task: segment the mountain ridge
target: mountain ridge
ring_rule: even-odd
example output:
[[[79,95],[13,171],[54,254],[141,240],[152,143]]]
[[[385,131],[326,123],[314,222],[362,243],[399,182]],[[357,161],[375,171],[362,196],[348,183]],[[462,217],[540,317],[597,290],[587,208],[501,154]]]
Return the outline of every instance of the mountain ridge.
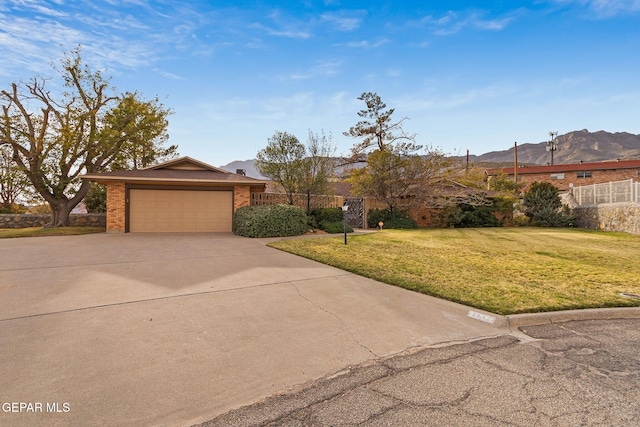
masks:
[[[640,135],[623,132],[610,133],[602,130],[594,132],[584,130],[574,131],[556,137],[557,149],[554,153],[554,164],[564,164],[618,160],[627,160],[640,159]],[[518,146],[518,164],[543,165],[551,164],[551,153],[546,150],[548,142],[544,141],[539,143],[526,143]],[[469,159],[471,163],[492,164],[514,163],[514,147],[504,150],[491,151],[480,155],[470,155]],[[220,168],[235,173],[237,169],[244,169],[247,176],[260,179],[267,179],[255,169],[255,159],[243,161],[234,161]]]

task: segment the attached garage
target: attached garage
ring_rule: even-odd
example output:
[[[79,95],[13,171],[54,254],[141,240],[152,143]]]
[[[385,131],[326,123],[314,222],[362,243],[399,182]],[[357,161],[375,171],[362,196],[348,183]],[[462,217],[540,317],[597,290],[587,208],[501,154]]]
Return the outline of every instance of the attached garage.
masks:
[[[107,185],[107,232],[118,233],[127,232],[232,232],[232,219],[234,211],[240,207],[250,205],[251,193],[264,191],[267,182],[228,172],[188,157],[184,157],[143,169],[84,175],[84,179]]]
[[[230,232],[232,228],[233,200],[233,191],[163,190],[131,189],[129,193],[129,232]]]

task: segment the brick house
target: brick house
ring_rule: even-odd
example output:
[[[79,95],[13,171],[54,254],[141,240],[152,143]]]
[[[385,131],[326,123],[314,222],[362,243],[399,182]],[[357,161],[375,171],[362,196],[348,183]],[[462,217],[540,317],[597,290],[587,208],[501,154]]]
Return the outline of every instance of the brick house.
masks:
[[[613,161],[571,164],[560,164],[544,166],[526,166],[517,168],[517,178],[518,182],[525,184],[525,190],[532,182],[550,182],[561,191],[568,191],[573,187],[632,179],[640,181],[640,160],[624,160],[622,161]],[[499,168],[487,169],[485,172],[489,179],[500,174],[504,174],[513,180],[515,168]]]
[[[106,185],[107,189],[107,202],[106,229],[108,233],[141,232],[230,232],[232,227],[232,216],[237,208],[251,205],[251,192],[263,192],[267,182],[226,171],[188,157],[183,157],[142,169],[88,174],[80,178]]]

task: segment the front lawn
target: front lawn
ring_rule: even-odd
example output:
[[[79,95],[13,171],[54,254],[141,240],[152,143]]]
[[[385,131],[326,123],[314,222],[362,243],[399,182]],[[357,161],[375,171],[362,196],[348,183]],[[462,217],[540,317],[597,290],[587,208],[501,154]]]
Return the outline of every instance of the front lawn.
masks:
[[[485,228],[481,229],[387,230],[366,235],[350,236],[346,247],[342,238],[298,239],[274,242],[270,246],[387,283],[500,314],[507,314],[602,307],[640,306],[640,300],[621,297],[619,293],[640,294],[640,238],[632,235],[571,229],[527,228]]]
[[[105,228],[95,227],[60,227],[54,228],[32,227],[31,228],[9,229],[0,229],[0,238],[30,237],[53,236],[59,236],[76,235],[98,233],[105,232]]]

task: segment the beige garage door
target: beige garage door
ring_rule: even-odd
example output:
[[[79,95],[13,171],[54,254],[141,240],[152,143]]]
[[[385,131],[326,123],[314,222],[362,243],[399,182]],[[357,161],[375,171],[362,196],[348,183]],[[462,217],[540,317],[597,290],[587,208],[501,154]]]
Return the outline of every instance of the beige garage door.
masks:
[[[175,190],[154,190],[130,189],[129,226],[129,232],[228,232],[232,230],[233,195],[231,191],[197,191]]]

